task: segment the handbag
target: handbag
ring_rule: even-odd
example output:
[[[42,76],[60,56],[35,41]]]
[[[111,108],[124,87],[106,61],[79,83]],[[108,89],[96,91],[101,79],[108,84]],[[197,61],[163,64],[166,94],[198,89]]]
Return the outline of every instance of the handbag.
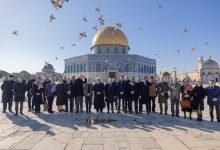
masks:
[[[187,109],[191,108],[191,101],[187,100],[184,100],[180,101],[181,108],[183,109]]]
[[[44,106],[44,111],[47,111],[48,109],[48,103],[46,101],[43,106]]]

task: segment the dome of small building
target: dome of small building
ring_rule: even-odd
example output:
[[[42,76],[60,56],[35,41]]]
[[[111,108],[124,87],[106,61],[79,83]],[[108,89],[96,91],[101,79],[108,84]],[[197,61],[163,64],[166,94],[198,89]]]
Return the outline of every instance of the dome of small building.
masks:
[[[211,56],[207,61],[206,60],[202,66],[202,69],[219,69],[219,66],[217,62],[211,59]]]
[[[42,70],[42,72],[55,72],[55,70],[53,66],[53,65],[50,64],[46,62]]]
[[[113,45],[124,46],[129,48],[129,46],[128,41],[126,36],[120,29],[113,27],[106,27],[101,29],[96,33],[96,34],[93,39],[92,45],[91,49],[92,49],[96,46],[105,45]]]
[[[165,77],[171,76],[170,73],[166,72],[164,72],[162,76]]]

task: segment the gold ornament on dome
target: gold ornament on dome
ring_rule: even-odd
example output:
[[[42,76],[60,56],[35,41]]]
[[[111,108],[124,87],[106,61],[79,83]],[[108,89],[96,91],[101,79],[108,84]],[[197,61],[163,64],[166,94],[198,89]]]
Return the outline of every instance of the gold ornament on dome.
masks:
[[[95,46],[106,45],[117,45],[129,47],[127,38],[123,32],[119,29],[114,27],[106,27],[104,28],[103,28],[97,32],[93,39],[92,45],[91,49],[95,47]]]

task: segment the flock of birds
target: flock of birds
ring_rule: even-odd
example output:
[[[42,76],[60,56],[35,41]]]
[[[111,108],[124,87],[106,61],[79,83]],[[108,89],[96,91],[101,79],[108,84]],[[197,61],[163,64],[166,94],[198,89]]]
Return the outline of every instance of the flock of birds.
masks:
[[[63,6],[65,2],[69,2],[69,0],[50,0],[51,2],[51,3],[55,9],[61,9]],[[100,15],[97,20],[100,27],[104,26],[105,24],[105,20],[102,14],[100,14]],[[88,37],[87,36],[87,33],[84,31],[79,33],[78,42],[84,38]],[[122,23],[117,22],[115,25],[115,29],[112,34],[114,34],[114,33],[117,29],[122,27]],[[49,22],[52,23],[56,18],[53,13],[49,17]],[[101,13],[101,11],[100,7],[98,5],[95,9],[96,14],[97,13]],[[88,21],[87,16],[84,16],[82,19],[83,22],[87,23]],[[98,31],[98,26],[97,24],[91,28],[94,29],[92,30]],[[186,33],[189,32],[189,28],[184,28],[183,31],[184,32]],[[17,30],[16,30],[11,33],[14,35],[19,35]],[[155,57],[157,58],[161,58],[159,54],[160,53],[155,53]],[[163,7],[160,3],[158,6],[159,9],[162,9]],[[193,53],[196,49],[196,47],[193,47],[191,50]],[[176,50],[177,53],[181,53],[181,50],[179,49]],[[209,43],[206,41],[204,44],[207,46]],[[138,30],[142,30],[142,27],[138,27]],[[59,48],[62,50],[65,48],[62,46]],[[72,46],[76,46],[76,43],[73,43]],[[58,57],[55,57],[55,60],[58,60]]]

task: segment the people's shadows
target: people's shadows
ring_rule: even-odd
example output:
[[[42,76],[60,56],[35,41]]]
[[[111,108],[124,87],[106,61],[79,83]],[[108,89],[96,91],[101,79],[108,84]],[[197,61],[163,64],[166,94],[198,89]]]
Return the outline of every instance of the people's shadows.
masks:
[[[199,122],[194,119],[193,120],[185,119],[182,117],[172,117],[169,115],[161,115],[158,113],[151,113],[148,116],[146,113],[140,114],[134,114],[136,113],[130,114],[120,113],[108,114],[104,112],[102,113],[93,113],[95,112],[89,113],[60,113],[56,112],[53,114],[42,113],[39,115],[35,115],[39,118],[49,124],[59,126],[60,128],[65,127],[76,131],[78,130],[80,131],[82,127],[93,130],[97,130],[97,127],[100,126],[104,128],[110,128],[112,127],[120,129],[120,128],[134,130],[132,129],[136,129],[145,131],[152,132],[159,129],[166,131],[170,131],[179,130],[186,131],[190,129],[196,129],[204,132],[208,132],[213,133],[216,131],[220,131],[219,124],[214,122],[210,122],[206,120]],[[36,127],[32,124],[28,125],[28,123],[21,123],[18,125],[24,126],[25,124],[34,130],[39,130],[39,127]],[[38,122],[26,116],[27,120],[31,120],[36,124],[43,125]],[[44,129],[50,134],[50,130],[49,125],[48,129]],[[8,116],[13,119],[17,117],[12,116]]]
[[[12,114],[10,114],[6,113],[6,117],[14,123],[12,124],[15,124],[19,126],[24,128],[27,127],[27,129],[20,129],[25,132],[34,131],[42,131],[46,132],[47,136],[48,135],[54,136],[56,134],[50,130],[51,128],[51,127],[45,124],[43,124],[33,118],[28,117],[30,116],[24,115],[19,115],[15,116]]]

